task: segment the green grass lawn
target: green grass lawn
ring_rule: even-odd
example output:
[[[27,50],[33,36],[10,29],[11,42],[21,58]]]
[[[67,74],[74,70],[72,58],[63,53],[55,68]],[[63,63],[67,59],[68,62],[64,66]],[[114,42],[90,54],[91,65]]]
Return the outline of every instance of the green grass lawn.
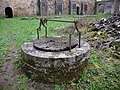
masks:
[[[65,90],[65,88],[69,88],[71,90],[120,90],[120,61],[117,59],[113,58],[111,54],[108,53],[103,51],[99,51],[95,49],[91,49],[91,54],[89,59],[89,63],[87,68],[82,75],[81,75],[79,80],[66,85],[66,84],[59,85],[55,85],[55,90]],[[13,49],[19,51],[20,51],[21,47],[22,44],[26,41],[36,39],[36,28],[40,27],[39,26],[39,20],[30,20],[32,19],[26,20],[20,20],[23,18],[35,18],[36,16],[34,17],[24,17],[6,18],[0,18],[0,67],[2,67],[4,65],[5,59],[8,55]],[[49,32],[48,30],[48,35],[52,36],[53,35],[58,35],[56,30],[63,28],[69,24],[65,23],[62,23],[48,22],[48,26]],[[25,84],[29,81],[28,78],[21,74],[22,75],[17,75],[16,80],[21,84],[18,86],[18,90],[27,90],[26,87],[27,84]],[[58,18],[61,20],[76,20],[81,18],[73,18],[73,16],[72,16],[68,18]],[[101,15],[103,14],[97,16],[98,20],[99,18],[108,17],[108,15]],[[86,17],[89,18],[87,19],[92,21],[96,17]],[[41,36],[44,36],[44,32],[43,27],[41,32],[40,30]],[[34,90],[34,87],[29,87],[33,89],[30,90]],[[0,74],[2,73],[0,70]],[[7,90],[9,89],[5,89],[3,90]]]

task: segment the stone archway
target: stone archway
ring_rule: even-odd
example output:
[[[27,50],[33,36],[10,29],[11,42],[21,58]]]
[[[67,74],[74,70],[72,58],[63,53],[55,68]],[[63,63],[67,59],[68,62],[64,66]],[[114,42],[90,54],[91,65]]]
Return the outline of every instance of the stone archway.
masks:
[[[11,7],[7,7],[6,6],[5,11],[6,18],[13,18],[13,11]]]

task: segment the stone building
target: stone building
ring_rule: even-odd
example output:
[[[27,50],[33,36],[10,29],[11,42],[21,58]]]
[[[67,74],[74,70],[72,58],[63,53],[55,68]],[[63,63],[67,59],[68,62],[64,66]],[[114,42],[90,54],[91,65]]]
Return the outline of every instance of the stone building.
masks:
[[[112,14],[116,13],[120,13],[120,0],[114,0],[113,9],[112,10]]]
[[[114,0],[104,0],[102,1],[98,1],[97,4],[97,13],[99,13],[112,14],[113,12],[114,4]]]
[[[113,6],[113,2],[111,1],[100,1],[98,2],[97,3],[97,13],[100,13],[111,14],[112,6]]]
[[[22,16],[26,16],[41,15],[41,16],[46,15],[51,15],[58,14],[56,15],[67,14],[93,14],[94,12],[95,4],[95,0],[0,0],[0,17],[5,17]]]

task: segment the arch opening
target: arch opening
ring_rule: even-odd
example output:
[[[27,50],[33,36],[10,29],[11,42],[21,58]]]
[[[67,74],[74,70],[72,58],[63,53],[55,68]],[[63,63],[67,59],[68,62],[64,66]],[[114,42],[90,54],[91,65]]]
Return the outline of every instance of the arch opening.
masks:
[[[6,18],[13,18],[13,12],[11,7],[7,7],[6,6],[5,11]]]
[[[81,14],[80,13],[80,11],[79,13],[80,9],[77,5],[77,15]]]

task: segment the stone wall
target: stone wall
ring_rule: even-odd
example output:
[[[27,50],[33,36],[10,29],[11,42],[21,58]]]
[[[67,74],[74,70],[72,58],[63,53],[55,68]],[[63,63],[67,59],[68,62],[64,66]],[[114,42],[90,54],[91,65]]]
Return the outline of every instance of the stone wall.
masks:
[[[36,11],[37,7],[35,6],[37,6],[37,2],[34,0],[29,0],[29,3],[28,0],[22,0],[18,1],[20,0],[15,0],[16,4],[14,2],[13,9],[14,7],[15,16],[18,15],[19,16],[24,15],[22,16],[27,16],[28,14],[28,16],[32,15],[36,15]],[[19,2],[16,2],[17,1]]]
[[[37,1],[33,0],[28,0],[30,1],[26,0],[0,0],[0,17],[5,17],[5,8],[7,7],[11,7],[13,11],[13,15],[16,16],[27,16],[36,15],[37,13],[37,9],[38,11],[37,6]]]
[[[55,13],[55,0],[49,0],[48,3],[48,15],[54,15]]]
[[[77,9],[78,6],[80,9],[81,5],[80,7],[80,1],[78,0],[70,0],[70,14],[77,14],[77,12],[81,11]]]
[[[63,14],[69,14],[69,10],[70,12],[69,7],[69,0],[63,0]]]
[[[104,12],[106,14],[111,14],[112,13],[113,3],[114,2],[107,2],[105,3]]]
[[[114,0],[112,11],[112,14],[120,12],[120,0]]]
[[[72,10],[71,12],[69,11],[73,9],[72,8],[71,6],[70,8],[70,2],[71,0],[4,0],[0,0],[0,17],[6,17],[5,13],[5,9],[6,7],[10,7],[11,8],[13,12],[13,16],[26,16],[41,15],[49,15],[60,14],[58,13],[61,9],[62,10],[61,14],[73,14]],[[87,9],[86,13],[83,14],[92,14],[94,11],[94,7],[95,3],[93,2],[96,0],[73,0],[71,1],[75,1],[76,2],[76,6],[80,7],[78,8],[79,10],[79,15],[81,11],[81,4],[82,2],[86,3],[87,7]],[[46,9],[44,9],[44,2],[46,2]],[[77,12],[77,8],[74,9],[76,9],[74,13],[75,15]],[[56,14],[56,12],[59,8],[59,10]],[[61,3],[61,4],[59,3],[60,1]],[[43,2],[42,4],[40,3]],[[84,12],[83,10],[82,12]]]
[[[95,0],[88,0],[85,2],[89,5],[88,6],[87,14],[94,14],[95,10]]]
[[[40,1],[38,8],[39,6],[40,15],[42,15],[43,16],[48,14],[48,8],[49,4],[48,6],[48,0],[40,0],[39,3]]]
[[[55,14],[60,15],[63,13],[63,6],[64,8],[63,4],[63,0],[55,0]]]
[[[114,6],[113,1],[101,1],[97,2],[97,13],[103,13],[108,14],[112,14],[113,6],[113,4]]]
[[[94,14],[95,7],[94,9],[95,5],[95,0],[70,0],[70,9],[71,7],[70,13],[73,14],[82,14],[80,15],[89,14]]]

